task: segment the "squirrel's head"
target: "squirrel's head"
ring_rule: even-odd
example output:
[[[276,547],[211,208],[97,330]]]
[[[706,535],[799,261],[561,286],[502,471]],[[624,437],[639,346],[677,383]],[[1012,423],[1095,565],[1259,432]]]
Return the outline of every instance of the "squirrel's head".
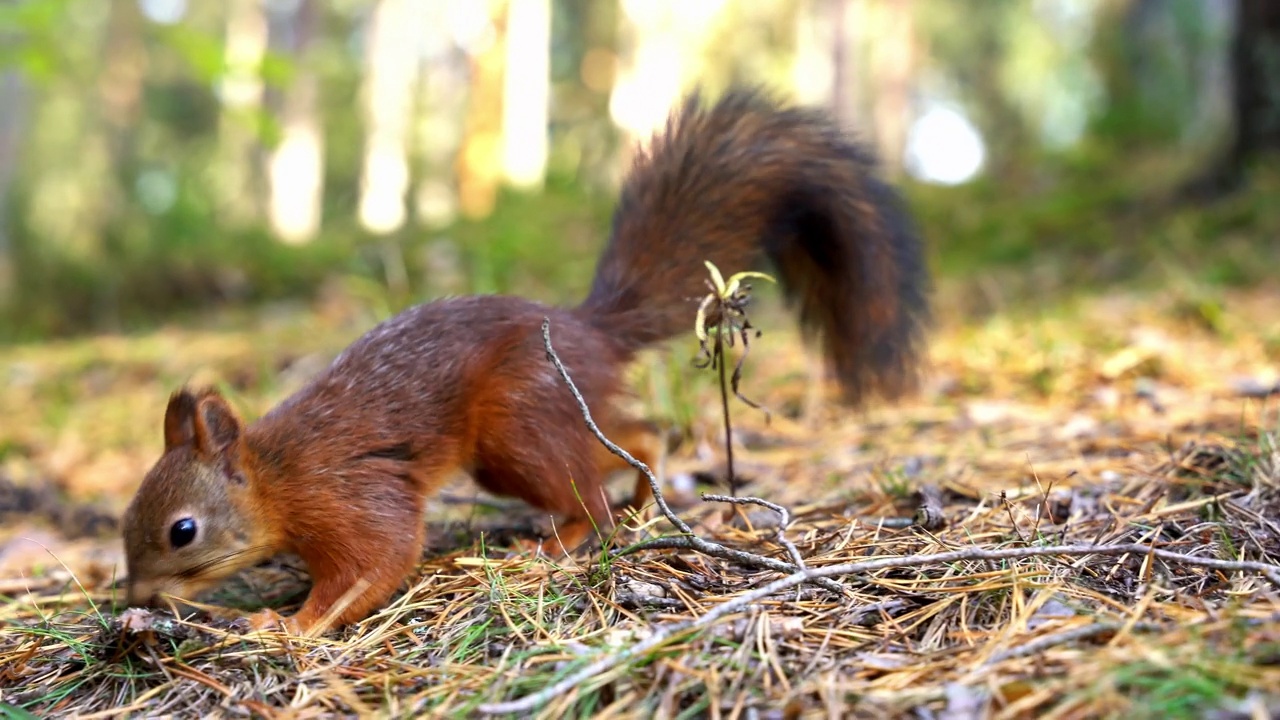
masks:
[[[152,605],[163,595],[187,598],[271,553],[262,528],[256,523],[248,472],[244,466],[245,453],[242,422],[222,397],[212,390],[193,393],[185,389],[171,395],[164,418],[164,453],[145,478],[124,516],[124,537],[129,605]]]

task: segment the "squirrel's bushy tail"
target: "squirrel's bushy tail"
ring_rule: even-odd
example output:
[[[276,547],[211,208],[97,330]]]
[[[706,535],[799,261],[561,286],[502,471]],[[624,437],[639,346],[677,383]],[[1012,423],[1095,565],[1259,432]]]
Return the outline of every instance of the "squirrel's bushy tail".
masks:
[[[919,349],[927,316],[927,275],[923,251],[897,192],[876,177],[873,158],[821,112],[780,106],[758,90],[734,90],[706,109],[695,92],[648,147],[637,155],[614,214],[611,236],[600,260],[592,289],[578,310],[629,352],[693,329],[697,303],[707,294],[705,261],[712,261],[725,276],[751,268],[767,256],[808,337],[817,336],[851,402],[873,393],[892,398],[914,387]]]

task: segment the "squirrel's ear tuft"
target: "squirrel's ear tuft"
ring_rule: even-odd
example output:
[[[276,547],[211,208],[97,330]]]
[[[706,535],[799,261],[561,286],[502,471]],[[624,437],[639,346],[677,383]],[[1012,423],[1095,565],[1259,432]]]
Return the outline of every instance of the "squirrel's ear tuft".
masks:
[[[166,451],[174,447],[192,443],[195,439],[195,419],[197,404],[195,396],[188,390],[184,388],[171,395],[166,409],[164,421],[164,439]]]
[[[197,450],[208,455],[218,454],[234,444],[241,435],[241,421],[226,401],[214,391],[208,391],[196,399],[195,428],[195,441]]]

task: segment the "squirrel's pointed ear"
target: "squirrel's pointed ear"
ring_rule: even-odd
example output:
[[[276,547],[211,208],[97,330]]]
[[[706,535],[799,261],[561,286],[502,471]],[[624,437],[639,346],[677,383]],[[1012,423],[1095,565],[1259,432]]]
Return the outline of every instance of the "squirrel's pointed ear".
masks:
[[[241,421],[226,401],[218,393],[210,391],[196,399],[195,426],[195,443],[198,451],[211,455],[221,452],[236,442],[240,437],[242,428]]]
[[[193,442],[195,438],[195,420],[197,404],[195,396],[185,388],[171,394],[164,417],[164,438],[166,451],[174,447],[188,444]]]

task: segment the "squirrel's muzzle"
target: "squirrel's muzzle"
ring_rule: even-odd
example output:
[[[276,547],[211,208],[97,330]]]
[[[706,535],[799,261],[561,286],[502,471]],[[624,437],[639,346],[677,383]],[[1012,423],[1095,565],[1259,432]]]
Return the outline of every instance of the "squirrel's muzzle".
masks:
[[[156,605],[158,598],[158,589],[153,583],[129,580],[127,584],[127,590],[126,595],[127,605],[133,607],[150,607]]]

